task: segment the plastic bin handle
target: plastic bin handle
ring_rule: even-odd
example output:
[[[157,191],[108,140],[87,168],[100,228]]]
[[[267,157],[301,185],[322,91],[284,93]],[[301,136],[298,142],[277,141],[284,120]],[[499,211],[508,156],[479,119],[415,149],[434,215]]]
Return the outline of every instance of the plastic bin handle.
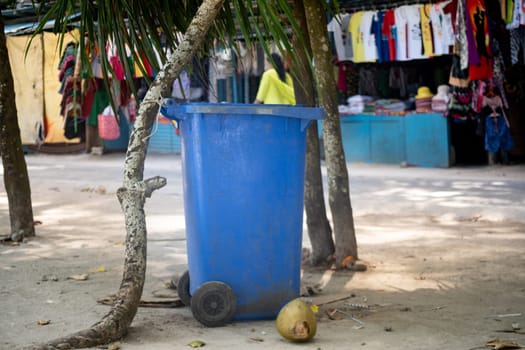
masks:
[[[167,98],[163,100],[160,110],[160,113],[168,119],[178,121],[186,119],[187,114],[183,112],[185,111],[181,108],[182,104],[177,104],[175,100],[171,98]]]
[[[177,104],[173,98],[165,98],[160,111],[166,118],[179,121],[186,119],[189,114],[216,114],[239,115],[271,115],[283,117],[299,118],[301,120],[302,129],[306,128],[312,120],[318,120],[325,119],[325,111],[321,108],[303,107],[278,105],[250,104],[207,103],[191,103]]]

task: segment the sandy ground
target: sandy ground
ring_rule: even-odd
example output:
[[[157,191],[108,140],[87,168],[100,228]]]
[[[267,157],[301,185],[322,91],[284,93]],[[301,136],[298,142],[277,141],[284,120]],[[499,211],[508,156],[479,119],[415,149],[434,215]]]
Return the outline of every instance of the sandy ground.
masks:
[[[290,343],[279,336],[272,320],[237,322],[218,328],[206,328],[196,321],[187,307],[141,307],[126,338],[121,342],[121,349],[187,349],[192,340],[201,340],[208,349],[371,349],[492,349],[485,344],[493,338],[525,345],[525,166],[435,169],[405,168],[393,166],[349,164],[352,199],[360,257],[368,267],[366,272],[336,271],[325,269],[303,271],[303,283],[309,286],[317,285],[322,289],[310,299],[319,306],[317,335],[312,342],[298,345]],[[19,245],[0,245],[0,349],[15,349],[61,336],[91,325],[107,312],[108,306],[96,302],[98,298],[109,296],[119,288],[122,271],[125,234],[123,218],[115,193],[121,182],[124,156],[119,154],[54,156],[33,154],[27,156],[32,188],[35,219],[41,222],[37,227],[37,237]],[[171,293],[166,283],[186,269],[185,233],[179,156],[150,155],[146,165],[145,176],[160,175],[168,178],[168,185],[154,194],[145,207],[148,223],[148,268],[144,299]],[[8,214],[6,194],[2,185],[0,191],[0,236],[8,233]],[[87,273],[88,280],[77,281],[69,277]],[[50,321],[40,326],[37,321]],[[304,246],[310,245],[306,236]]]

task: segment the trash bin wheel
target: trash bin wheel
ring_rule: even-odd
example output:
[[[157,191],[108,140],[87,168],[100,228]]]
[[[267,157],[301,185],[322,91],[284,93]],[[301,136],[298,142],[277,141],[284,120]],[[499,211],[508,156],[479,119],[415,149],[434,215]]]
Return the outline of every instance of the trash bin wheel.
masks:
[[[191,309],[194,317],[202,324],[209,327],[215,327],[227,324],[232,318],[236,310],[236,298],[231,287],[224,283],[215,281],[211,281],[203,284],[195,291],[191,298]]]
[[[176,288],[180,299],[185,306],[189,306],[191,305],[190,284],[190,279],[189,272],[187,269],[180,277],[177,282]]]

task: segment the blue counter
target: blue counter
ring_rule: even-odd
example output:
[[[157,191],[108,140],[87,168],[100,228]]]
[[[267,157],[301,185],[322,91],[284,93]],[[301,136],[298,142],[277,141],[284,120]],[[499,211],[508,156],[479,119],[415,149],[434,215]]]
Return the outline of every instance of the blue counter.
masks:
[[[153,126],[148,150],[149,152],[162,153],[171,153],[180,154],[181,150],[181,144],[180,137],[177,133],[175,123],[167,119],[160,115],[159,117]]]
[[[399,164],[404,161],[409,165],[427,167],[450,167],[450,138],[447,118],[437,113],[419,114],[415,113],[402,116],[391,116],[362,114],[352,115],[345,115],[340,117],[343,146],[347,162],[386,163]]]

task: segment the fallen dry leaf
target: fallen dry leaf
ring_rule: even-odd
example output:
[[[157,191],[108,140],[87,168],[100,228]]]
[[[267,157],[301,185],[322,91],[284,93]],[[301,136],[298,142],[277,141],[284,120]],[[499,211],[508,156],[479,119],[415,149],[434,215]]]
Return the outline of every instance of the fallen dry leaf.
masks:
[[[107,272],[106,268],[103,266],[102,266],[98,267],[99,268],[89,270],[90,273],[100,273]]]
[[[41,326],[50,324],[50,320],[39,320],[38,319],[37,324]]]
[[[77,275],[73,275],[68,277],[67,279],[71,279],[77,281],[81,281],[88,280],[89,276],[88,274],[79,274]]]
[[[121,347],[121,343],[119,342],[115,342],[111,344],[110,344],[107,349],[108,350],[119,350]]]
[[[256,342],[264,342],[264,339],[256,337],[250,337],[249,340]]]
[[[97,299],[97,303],[103,304],[106,305],[114,305],[114,304],[117,300],[117,296],[114,294],[111,295],[103,297]]]
[[[491,348],[495,350],[508,349],[520,349],[523,347],[519,344],[514,342],[504,341],[501,340],[497,338],[485,342],[487,343],[484,344],[487,346],[493,347]]]
[[[206,344],[202,341],[198,340],[194,340],[189,343],[188,342],[188,346],[192,347],[193,348],[204,347]]]
[[[341,267],[343,268],[347,267],[347,265],[355,263],[355,258],[352,256],[348,256],[344,258],[341,263]]]

